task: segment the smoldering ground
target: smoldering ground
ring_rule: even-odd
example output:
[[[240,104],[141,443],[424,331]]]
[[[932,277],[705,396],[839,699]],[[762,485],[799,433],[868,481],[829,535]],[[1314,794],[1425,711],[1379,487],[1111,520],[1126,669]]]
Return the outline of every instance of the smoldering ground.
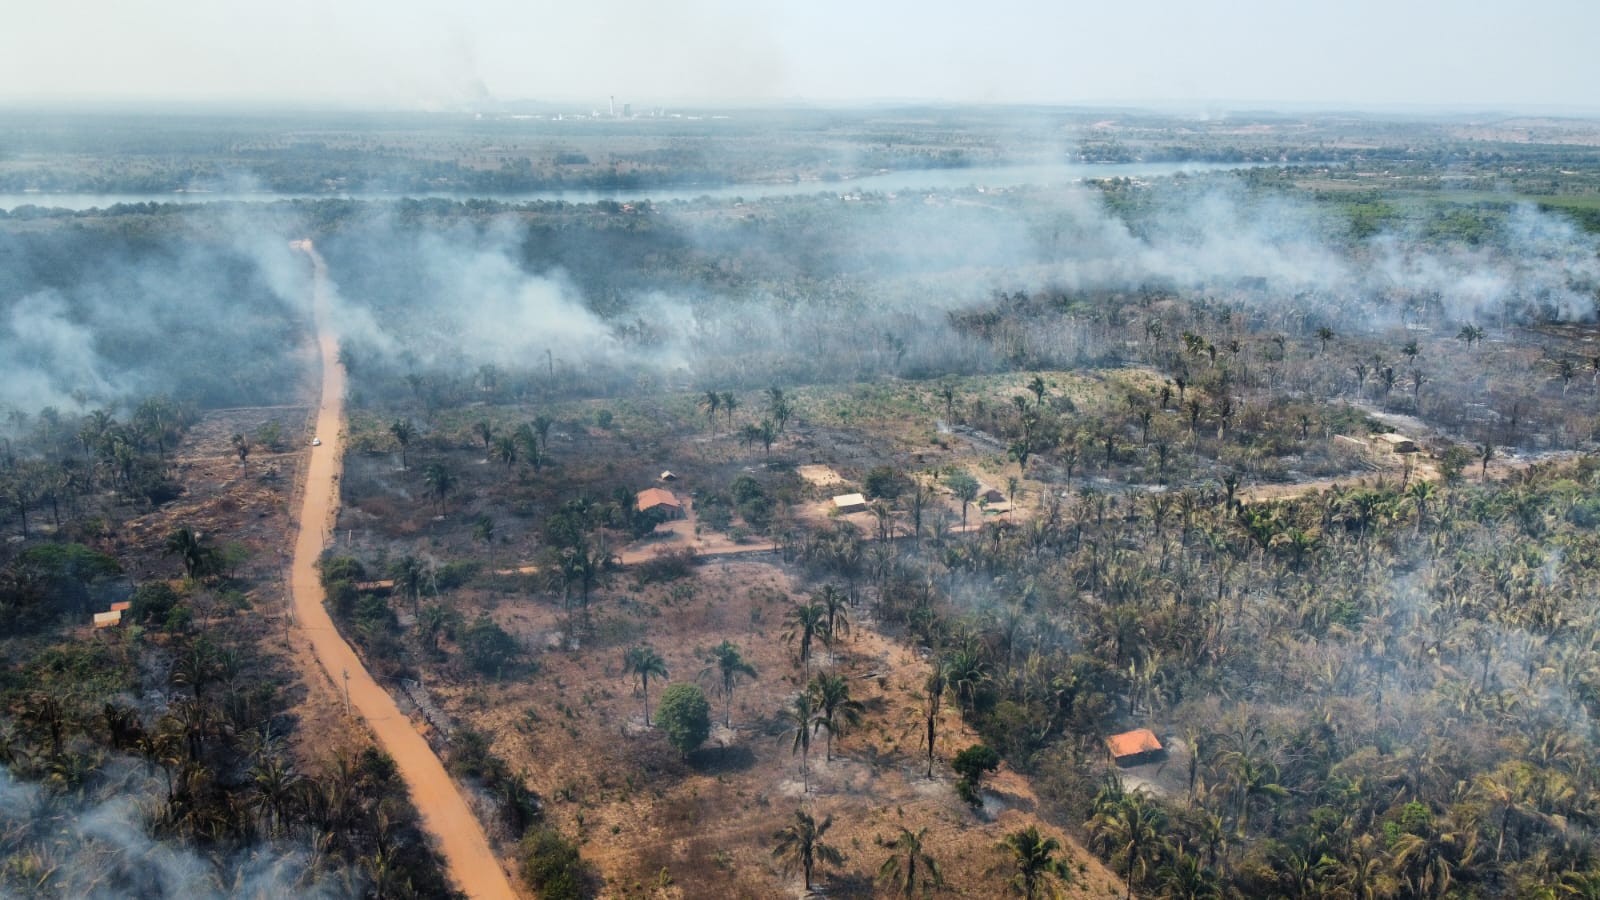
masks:
[[[7,862],[7,883],[29,885],[20,896],[85,898],[95,900],[129,897],[154,898],[275,898],[291,896],[317,898],[353,897],[360,892],[350,873],[338,870],[315,871],[309,846],[300,848],[262,843],[237,853],[214,855],[161,840],[151,832],[150,822],[163,790],[158,776],[134,761],[111,762],[96,777],[98,786],[79,795],[17,780],[0,768],[0,847]]]
[[[1366,240],[1353,239],[1338,212],[1292,196],[1254,191],[1236,177],[1214,177],[1149,186],[1136,193],[1136,209],[1114,212],[1099,187],[889,196],[823,195],[729,204],[546,205],[489,213],[440,204],[421,216],[378,206],[322,242],[348,309],[346,339],[362,363],[399,373],[442,372],[471,381],[484,363],[506,372],[564,371],[594,392],[630,389],[640,372],[671,383],[743,386],[870,377],[883,373],[927,376],[1004,367],[994,348],[953,332],[949,313],[981,307],[996,290],[1069,294],[1157,289],[1221,299],[1257,313],[1273,329],[1306,332],[1317,323],[1360,334],[1423,319],[1442,324],[1592,319],[1600,273],[1596,241],[1559,218],[1524,206],[1503,214],[1489,239],[1476,243],[1438,239],[1406,223]],[[1092,363],[1103,350],[1089,333],[1055,340],[1047,365]]]
[[[7,222],[0,235],[0,407],[30,413],[49,405],[73,411],[150,393],[169,393],[214,406],[282,402],[298,389],[307,325],[308,266],[287,244],[301,234],[316,237],[338,292],[337,323],[358,376],[427,374],[474,381],[489,364],[505,379],[560,373],[575,389],[609,393],[662,384],[738,386],[993,370],[1007,366],[1004,350],[953,331],[949,314],[982,307],[996,291],[1070,295],[1156,288],[1223,299],[1259,313],[1268,328],[1292,332],[1323,323],[1358,333],[1425,318],[1442,323],[1592,319],[1600,273],[1595,239],[1556,216],[1521,206],[1499,216],[1488,238],[1474,243],[1437,238],[1413,222],[1358,241],[1335,210],[1289,194],[1252,189],[1241,177],[1221,175],[1105,190],[1098,186],[894,195],[818,194],[752,202],[503,206],[467,203],[277,203]],[[1030,364],[1072,365],[1101,361],[1106,350],[1093,327],[1061,318],[1029,338],[1043,354]]]

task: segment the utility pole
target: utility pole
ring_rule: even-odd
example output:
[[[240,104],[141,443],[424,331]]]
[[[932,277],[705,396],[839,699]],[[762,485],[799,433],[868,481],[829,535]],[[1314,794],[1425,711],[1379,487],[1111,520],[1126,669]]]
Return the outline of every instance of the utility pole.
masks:
[[[349,689],[349,684],[350,676],[347,668],[342,670],[343,672],[346,713],[347,719],[351,713],[351,709]]]

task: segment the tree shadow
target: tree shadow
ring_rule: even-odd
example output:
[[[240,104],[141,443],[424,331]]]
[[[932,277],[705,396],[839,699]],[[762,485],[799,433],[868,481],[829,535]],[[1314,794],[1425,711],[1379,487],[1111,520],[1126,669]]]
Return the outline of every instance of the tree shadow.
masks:
[[[746,771],[754,765],[755,755],[749,746],[740,744],[732,746],[710,746],[702,747],[689,754],[687,761],[692,768],[701,773],[711,775],[736,773]]]

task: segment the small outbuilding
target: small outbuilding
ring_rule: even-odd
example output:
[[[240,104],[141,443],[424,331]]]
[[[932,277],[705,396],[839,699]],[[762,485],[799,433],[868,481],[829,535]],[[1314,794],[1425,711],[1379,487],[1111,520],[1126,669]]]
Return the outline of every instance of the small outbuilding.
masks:
[[[131,610],[131,601],[120,601],[111,604],[110,611],[115,612],[127,612]]]
[[[122,617],[122,611],[118,610],[112,610],[112,611],[93,613],[93,628],[100,629],[120,625]]]
[[[1110,736],[1105,741],[1111,760],[1120,767],[1136,766],[1161,759],[1165,754],[1165,749],[1151,729],[1142,728]]]
[[[852,513],[865,511],[868,505],[865,496],[859,492],[855,493],[833,496],[832,501],[835,509],[842,513]]]
[[[677,476],[669,470],[664,470],[659,476],[659,480],[662,482],[669,482],[677,480]]]
[[[670,519],[681,518],[684,514],[681,502],[672,492],[661,488],[649,488],[638,493],[636,497],[636,504],[638,511],[643,512],[654,510],[659,510]]]
[[[1420,448],[1415,441],[1401,434],[1392,432],[1376,436],[1381,446],[1387,446],[1393,453],[1402,454],[1410,454],[1419,452]]]

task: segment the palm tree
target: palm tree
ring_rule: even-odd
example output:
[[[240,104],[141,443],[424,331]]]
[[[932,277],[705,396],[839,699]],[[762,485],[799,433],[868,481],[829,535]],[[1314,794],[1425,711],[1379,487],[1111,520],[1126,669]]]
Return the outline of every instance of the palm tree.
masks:
[[[1448,895],[1459,870],[1471,864],[1478,852],[1476,830],[1440,831],[1431,823],[1425,826],[1425,834],[1403,833],[1396,839],[1390,851],[1390,871],[1400,880],[1408,896],[1425,897],[1443,897]]]
[[[513,435],[501,435],[495,439],[492,455],[494,459],[504,464],[509,468],[515,465],[519,455],[517,438]]]
[[[456,481],[455,475],[441,462],[433,462],[426,466],[423,473],[423,479],[429,493],[434,499],[442,516],[444,510],[444,501],[454,486]]]
[[[208,573],[211,567],[212,551],[202,543],[203,536],[184,525],[172,531],[165,540],[163,552],[164,556],[176,555],[180,557],[187,577],[193,579]]]
[[[407,452],[408,447],[415,435],[414,427],[408,420],[396,419],[390,424],[389,431],[400,448],[402,456],[402,470],[408,469]]]
[[[1107,804],[1089,823],[1090,832],[1114,861],[1120,862],[1130,899],[1135,875],[1147,877],[1164,847],[1163,835],[1167,820],[1163,809],[1142,790],[1134,790]]]
[[[394,583],[394,590],[401,596],[410,600],[413,607],[413,615],[417,614],[426,568],[423,562],[414,556],[407,554],[393,564],[391,572]]]
[[[487,420],[479,420],[474,427],[475,432],[483,442],[486,455],[490,449],[495,435],[495,430],[493,424]]]
[[[722,396],[718,391],[708,390],[699,401],[698,405],[705,413],[714,435],[716,429],[717,415],[722,403]]]
[[[846,861],[846,855],[840,850],[823,842],[823,838],[832,824],[832,817],[828,815],[820,824],[803,810],[797,810],[793,823],[773,834],[777,844],[772,855],[782,863],[784,872],[788,874],[798,867],[803,871],[805,891],[809,892],[812,888],[814,871],[818,863],[831,866],[840,866]]]
[[[955,397],[955,389],[953,385],[947,382],[940,385],[938,389],[937,394],[943,401],[945,409],[945,419],[948,423],[953,417],[953,404]]]
[[[784,732],[786,736],[792,734],[791,755],[799,751],[802,757],[801,768],[803,779],[803,790],[809,792],[809,750],[812,736],[818,725],[818,718],[811,694],[802,690],[794,699],[791,705],[780,710],[779,719],[786,727]]]
[[[1042,835],[1035,825],[1008,834],[997,846],[1009,852],[1014,873],[1008,884],[1014,892],[1028,900],[1043,897],[1056,879],[1069,880],[1070,874],[1064,862],[1054,856],[1063,847],[1056,838]]]
[[[1328,344],[1336,335],[1334,331],[1328,326],[1322,326],[1317,328],[1315,334],[1320,343],[1322,352],[1326,353]]]
[[[942,874],[937,861],[925,850],[923,842],[929,830],[926,826],[914,832],[902,826],[894,841],[881,843],[893,852],[878,869],[877,883],[891,886],[894,891],[906,897],[912,897],[919,885],[926,893],[943,884]]]
[[[439,603],[433,603],[428,607],[422,609],[418,615],[418,626],[423,645],[431,655],[438,652],[438,641],[440,634],[447,630],[451,622],[451,613]]]
[[[843,734],[847,729],[859,724],[865,708],[861,702],[851,697],[848,683],[844,677],[834,674],[823,674],[813,679],[808,687],[817,711],[816,720],[817,724],[828,731],[825,760],[831,762],[831,744],[835,734]]]
[[[482,514],[474,521],[473,538],[485,544],[490,570],[494,570],[494,562],[493,545],[495,534],[495,525],[493,519],[486,514]]]
[[[725,727],[731,727],[731,702],[737,678],[742,675],[752,679],[757,678],[757,669],[750,663],[744,659],[738,647],[726,639],[710,651],[705,658],[708,663],[705,673],[716,672],[720,679],[726,702],[725,711]]]
[[[826,641],[831,635],[828,630],[827,609],[819,603],[797,604],[786,616],[786,627],[782,635],[784,641],[791,645],[797,645],[798,657],[804,668],[808,671],[812,644],[818,637]]]
[[[966,531],[968,507],[978,496],[979,485],[976,479],[966,472],[956,472],[946,477],[945,484],[961,502],[962,518],[962,530]]]
[[[1406,490],[1407,498],[1415,508],[1417,516],[1416,525],[1416,531],[1419,535],[1424,521],[1426,519],[1428,503],[1434,498],[1437,492],[1436,486],[1431,482],[1419,479],[1408,486]]]
[[[1172,862],[1158,870],[1157,877],[1160,881],[1160,895],[1171,900],[1219,900],[1223,895],[1216,874],[1199,860],[1198,856],[1178,850]]]
[[[733,424],[733,414],[740,405],[736,396],[730,391],[721,392],[721,404],[728,426],[731,431]]]
[[[831,583],[827,583],[812,598],[813,604],[822,606],[826,619],[823,635],[824,640],[830,643],[836,638],[848,635],[850,630],[850,623],[846,611],[848,607],[846,594]]]
[[[775,386],[767,390],[768,401],[767,405],[769,418],[773,425],[776,432],[781,434],[794,411],[794,407],[787,398],[783,390]]]
[[[248,439],[241,433],[234,433],[231,439],[231,444],[241,464],[242,469],[246,466],[248,457],[252,449]]]
[[[275,836],[287,828],[290,820],[288,807],[300,796],[303,779],[294,771],[293,764],[274,754],[264,754],[249,771],[255,806],[263,813],[266,820],[269,834]]]
[[[1026,384],[1027,389],[1035,395],[1035,404],[1036,408],[1042,404],[1042,399],[1046,391],[1046,385],[1041,376],[1036,375]]]
[[[1478,447],[1478,455],[1481,465],[1481,480],[1486,482],[1487,478],[1487,467],[1496,454],[1492,443],[1485,442]]]
[[[664,660],[652,646],[647,644],[629,649],[624,656],[624,672],[638,678],[643,694],[645,725],[650,726],[650,713],[648,699],[648,683],[651,677],[665,679],[669,673]]]

